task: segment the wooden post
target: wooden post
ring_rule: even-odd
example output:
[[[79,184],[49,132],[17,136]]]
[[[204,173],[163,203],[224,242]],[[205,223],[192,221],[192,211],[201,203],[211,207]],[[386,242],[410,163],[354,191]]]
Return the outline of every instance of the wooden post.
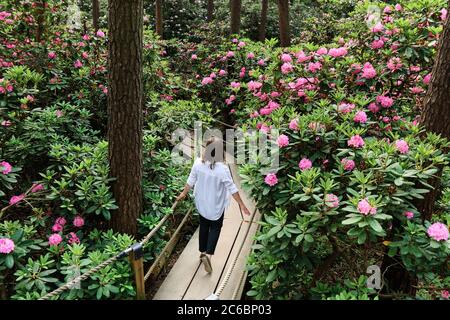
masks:
[[[143,258],[142,247],[139,243],[134,245],[132,250],[129,255],[129,259],[135,276],[136,290],[136,296],[137,300],[146,300],[145,289],[144,273]]]

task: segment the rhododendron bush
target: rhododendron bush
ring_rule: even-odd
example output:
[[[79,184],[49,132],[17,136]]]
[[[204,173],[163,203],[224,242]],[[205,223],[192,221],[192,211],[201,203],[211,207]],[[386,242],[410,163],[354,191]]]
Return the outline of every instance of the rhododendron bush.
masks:
[[[240,170],[243,186],[254,198],[263,217],[248,264],[249,282],[247,296],[259,299],[378,299],[383,294],[366,286],[367,267],[380,264],[390,256],[418,280],[415,294],[409,298],[448,299],[450,276],[448,268],[450,209],[450,141],[424,129],[419,120],[422,102],[433,76],[431,72],[437,45],[447,13],[445,0],[425,0],[382,3],[343,1],[333,12],[333,1],[319,1],[327,21],[323,21],[321,12],[304,21],[316,21],[308,28],[294,29],[292,47],[279,48],[276,38],[257,43],[244,36],[224,37],[222,25],[183,29],[182,39],[158,40],[147,25],[144,29],[144,148],[143,175],[144,211],[139,220],[139,235],[145,234],[169,213],[174,196],[183,186],[189,168],[172,164],[167,139],[176,128],[191,129],[195,120],[201,120],[206,127],[213,126],[213,118],[272,138],[279,150],[279,170],[264,171],[265,164],[261,162],[242,164]],[[66,1],[48,1],[43,17],[33,1],[0,1],[0,296],[15,299],[37,299],[73,278],[74,270],[83,272],[109,258],[135,242],[133,237],[108,230],[109,221],[117,205],[111,191],[106,139],[107,55],[108,30],[103,20],[100,30],[67,27]],[[81,284],[81,290],[73,289],[62,293],[60,299],[108,299],[131,298],[136,294],[129,262],[122,260],[101,270]],[[418,209],[418,202],[431,191],[430,179],[441,174],[441,183],[435,209],[428,220]],[[151,262],[167,241],[164,227],[145,249],[145,262]],[[251,27],[247,23],[253,19],[250,11],[246,14],[243,33],[255,38]],[[36,34],[38,18],[46,21],[38,39]],[[370,4],[379,6],[379,15],[370,12]],[[172,17],[170,24],[177,24],[181,17]],[[180,35],[180,30],[170,30],[170,36]]]

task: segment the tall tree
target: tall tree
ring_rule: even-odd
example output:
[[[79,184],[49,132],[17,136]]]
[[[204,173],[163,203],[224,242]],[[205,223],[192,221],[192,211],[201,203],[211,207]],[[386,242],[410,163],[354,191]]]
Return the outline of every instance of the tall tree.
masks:
[[[36,13],[37,19],[36,17],[37,22],[36,37],[36,42],[41,42],[43,35],[45,31],[45,16],[46,12],[45,12],[48,5],[46,0],[36,1]]]
[[[264,41],[266,37],[267,20],[268,6],[268,0],[262,0],[261,3],[261,13],[259,29],[259,39],[260,41]]]
[[[231,26],[230,30],[231,34],[239,34],[240,30],[240,25],[241,5],[241,0],[230,0],[231,21]]]
[[[441,135],[450,140],[450,73],[450,19],[446,19],[442,33],[440,37],[439,44],[432,72],[431,81],[423,103],[423,107],[421,117],[421,123],[427,130]],[[432,215],[439,190],[440,182],[440,177],[437,177],[428,182],[435,188],[425,195],[424,199],[420,200],[417,205],[418,209],[422,214],[423,220],[430,220]]]
[[[214,0],[207,0],[207,21],[210,22],[214,19]]]
[[[450,80],[450,19],[446,19],[442,32],[433,68],[431,81],[423,103],[421,118],[421,123],[428,131],[440,134],[450,140]],[[407,272],[402,263],[398,263],[399,257],[390,257],[385,254],[382,265],[382,269],[385,275],[384,280],[390,291],[403,292],[414,296],[416,291],[414,286],[417,284],[417,278]],[[428,182],[434,188],[416,203],[417,209],[421,212],[422,220],[430,220],[433,213],[435,204],[439,190],[442,171],[440,170],[436,176]],[[392,226],[394,230],[400,228],[397,220],[397,224]]]
[[[163,16],[162,9],[163,5],[162,0],[156,0],[155,8],[156,26],[156,32],[162,40],[163,36]]]
[[[99,28],[99,21],[100,11],[99,0],[92,0],[92,9],[93,25],[94,31],[97,31]]]
[[[108,131],[110,175],[116,179],[113,183],[113,192],[119,209],[112,216],[111,225],[115,231],[136,235],[137,229],[137,220],[142,210],[142,167],[143,163],[142,148],[143,136],[142,132],[143,120],[142,112],[143,98],[143,71],[142,66],[143,44],[143,0],[109,0],[109,16],[108,20],[109,40],[109,54],[108,61],[109,65],[108,116]]]
[[[289,0],[278,0],[279,23],[280,39],[280,43],[282,47],[286,47],[290,46],[290,37],[289,16]]]

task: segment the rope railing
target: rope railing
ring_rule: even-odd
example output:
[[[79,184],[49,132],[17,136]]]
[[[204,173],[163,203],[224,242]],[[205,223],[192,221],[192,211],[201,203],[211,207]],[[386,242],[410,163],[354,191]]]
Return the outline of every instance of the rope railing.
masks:
[[[142,267],[143,263],[142,251],[142,247],[151,239],[167,220],[171,215],[167,213],[159,222],[141,241],[125,249],[119,253],[87,271],[81,275],[64,284],[64,285],[45,295],[37,300],[48,300],[59,295],[65,291],[73,288],[73,286],[89,278],[93,274],[129,254],[135,273],[135,278],[137,279],[141,277],[141,275],[136,274],[136,267]],[[143,288],[144,284],[140,281],[136,283],[137,287],[137,294],[139,300],[145,298],[145,289]],[[171,207],[172,214],[173,214],[178,203],[176,200]],[[143,275],[141,279],[144,279]]]

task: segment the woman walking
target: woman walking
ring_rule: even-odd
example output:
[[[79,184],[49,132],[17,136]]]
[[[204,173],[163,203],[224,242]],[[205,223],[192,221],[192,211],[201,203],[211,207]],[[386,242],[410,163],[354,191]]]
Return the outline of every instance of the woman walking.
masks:
[[[199,244],[200,258],[207,273],[211,273],[212,269],[211,258],[214,253],[220,234],[223,222],[225,210],[229,203],[231,194],[236,201],[244,214],[249,215],[251,214],[243,202],[233,181],[228,167],[223,161],[223,143],[217,138],[213,137],[206,142],[205,150],[201,158],[195,161],[184,189],[177,198],[177,202],[183,200],[186,196],[191,188],[194,188],[195,204],[200,216]]]

